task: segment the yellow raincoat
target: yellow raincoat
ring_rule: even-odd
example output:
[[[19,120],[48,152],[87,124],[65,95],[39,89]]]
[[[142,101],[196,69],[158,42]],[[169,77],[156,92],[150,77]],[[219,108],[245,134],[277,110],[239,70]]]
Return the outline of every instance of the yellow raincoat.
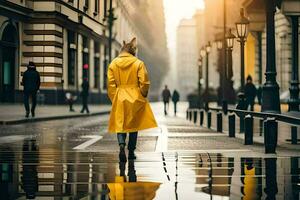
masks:
[[[146,99],[150,84],[146,68],[143,62],[134,56],[128,53],[121,53],[118,57],[113,60],[109,67],[107,76],[108,80],[108,95],[112,103],[112,108],[109,123],[109,133],[125,133],[134,132],[145,129],[157,127],[157,124],[154,117],[148,100]]]

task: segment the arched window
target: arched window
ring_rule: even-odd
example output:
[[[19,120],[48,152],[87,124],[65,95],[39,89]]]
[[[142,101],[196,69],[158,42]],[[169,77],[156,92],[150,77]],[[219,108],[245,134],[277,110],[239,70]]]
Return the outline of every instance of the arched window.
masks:
[[[16,31],[15,27],[11,24],[8,25],[4,28],[1,40],[5,42],[11,43],[12,44],[16,44],[17,42]]]

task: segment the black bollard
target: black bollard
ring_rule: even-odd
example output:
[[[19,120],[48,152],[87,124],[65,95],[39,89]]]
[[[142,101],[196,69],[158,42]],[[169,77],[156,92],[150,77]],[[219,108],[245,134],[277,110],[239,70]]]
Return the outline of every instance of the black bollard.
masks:
[[[297,138],[297,127],[296,126],[292,126],[291,129],[291,144],[297,144],[298,140],[297,142],[298,139]]]
[[[217,114],[217,132],[222,132],[222,114],[223,113],[219,112]]]
[[[211,115],[212,115],[211,111],[208,111],[207,114],[207,128],[209,128],[210,130],[211,126]]]
[[[193,113],[193,121],[195,125],[197,121],[197,119],[198,111],[196,110],[194,110]]]
[[[278,192],[277,177],[277,159],[275,158],[265,158],[265,170],[266,182],[264,190],[266,197],[265,199],[270,200],[275,200]]]
[[[265,149],[265,153],[276,153],[276,149],[278,136],[278,124],[275,118],[267,118],[264,123],[264,137]]]
[[[200,126],[203,126],[204,118],[204,111],[202,110],[200,110]]]
[[[229,133],[229,137],[235,137],[235,114],[230,114],[228,117],[228,122],[229,124],[228,123]]]
[[[261,119],[259,121],[259,136],[262,136],[263,134],[263,127],[264,121],[265,120]]]
[[[244,133],[245,131],[245,124],[243,123],[245,122],[244,118],[245,120],[244,115],[241,115],[240,118],[240,133]]]
[[[244,145],[252,145],[253,143],[253,117],[251,115],[247,115],[245,118],[245,128],[244,141]]]
[[[188,109],[186,112],[186,120],[188,120],[189,113]]]

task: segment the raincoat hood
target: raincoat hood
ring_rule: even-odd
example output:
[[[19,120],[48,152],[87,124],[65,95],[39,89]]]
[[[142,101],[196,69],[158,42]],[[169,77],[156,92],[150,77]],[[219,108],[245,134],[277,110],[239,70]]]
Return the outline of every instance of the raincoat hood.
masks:
[[[126,68],[132,66],[133,63],[137,61],[137,58],[129,53],[123,52],[124,53],[120,53],[120,55],[116,58],[114,62],[115,62],[116,66],[122,68]]]

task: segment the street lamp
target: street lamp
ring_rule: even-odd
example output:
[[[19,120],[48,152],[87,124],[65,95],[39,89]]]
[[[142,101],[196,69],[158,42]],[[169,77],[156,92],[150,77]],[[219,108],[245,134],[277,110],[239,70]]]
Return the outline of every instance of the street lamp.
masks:
[[[200,105],[198,105],[200,109],[202,107],[201,94],[201,87],[202,71],[202,65],[203,65],[202,61],[202,57],[201,54],[198,60],[198,104]]]
[[[211,45],[209,41],[208,43],[205,47],[206,61],[206,81],[205,96],[206,103],[205,105],[205,109],[208,110],[209,106],[209,54],[211,51]]]
[[[219,40],[217,40],[216,43],[217,44],[217,48],[218,50],[222,50],[223,46],[223,41]]]
[[[241,91],[244,91],[245,79],[245,71],[244,54],[244,48],[246,39],[248,32],[248,30],[249,20],[245,17],[244,10],[242,7],[240,10],[240,18],[238,22],[236,22],[236,28],[240,44],[241,52]]]
[[[232,60],[232,50],[234,45],[234,41],[236,37],[232,32],[232,31],[230,28],[226,34],[227,51],[227,70],[226,72],[228,80],[231,81],[232,77],[233,77]]]

